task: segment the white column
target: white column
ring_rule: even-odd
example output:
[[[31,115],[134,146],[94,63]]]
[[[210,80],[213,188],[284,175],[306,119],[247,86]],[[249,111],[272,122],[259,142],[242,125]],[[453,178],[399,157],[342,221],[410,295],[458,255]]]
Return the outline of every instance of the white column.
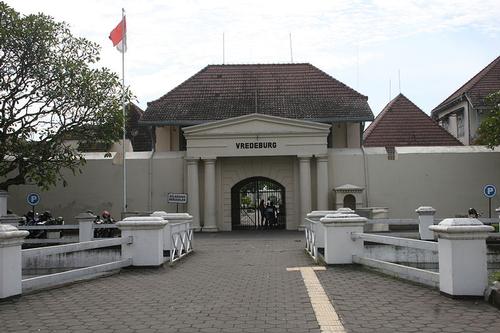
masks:
[[[319,219],[324,228],[324,259],[327,264],[353,264],[352,255],[363,255],[364,243],[362,239],[352,239],[352,233],[362,233],[364,229],[367,219],[354,214],[335,213]]]
[[[500,234],[500,207],[499,207],[495,210],[498,216],[499,221],[498,226],[498,231]]]
[[[439,274],[439,287],[441,292],[453,296],[475,296],[482,297],[488,285],[487,258],[486,238],[489,232],[493,231],[493,227],[484,225],[477,219],[470,218],[449,218],[442,221],[437,225],[433,225],[428,227],[437,234],[438,238]]]
[[[75,217],[79,225],[79,242],[93,241],[94,237],[94,231],[93,226],[94,222],[97,217],[96,215],[86,212],[85,213],[81,213]]]
[[[427,206],[422,206],[415,210],[418,215],[419,223],[419,234],[421,240],[434,240],[434,232],[428,228],[434,224],[434,216],[436,211],[433,207]]]
[[[205,182],[204,191],[204,225],[201,231],[208,232],[213,232],[217,231],[216,222],[216,198],[215,177],[216,179],[215,164],[216,160],[213,158],[211,159],[204,159]]]
[[[304,227],[304,220],[309,212],[311,212],[311,182],[310,161],[311,157],[299,156],[299,175],[300,207],[300,220],[298,229],[303,231]]]
[[[167,222],[161,217],[144,216],[140,217],[128,217],[116,224],[122,232],[122,238],[133,238],[131,243],[122,244],[122,259],[131,258],[133,266],[158,266],[164,264],[163,251],[163,230]]]
[[[3,216],[7,215],[7,206],[8,196],[8,192],[4,191],[0,191],[0,217]]]
[[[24,238],[30,233],[27,231],[21,231],[13,226],[6,224],[0,224],[0,299],[16,295],[21,294],[22,290],[22,260],[21,245]]]
[[[187,158],[187,177],[188,197],[188,201],[187,205],[188,213],[193,216],[193,227],[195,231],[201,231],[200,222],[199,195],[198,165],[198,159],[194,158]]]
[[[317,211],[324,211],[328,209],[328,183],[329,185],[328,178],[328,156],[326,155],[316,156],[317,176]]]

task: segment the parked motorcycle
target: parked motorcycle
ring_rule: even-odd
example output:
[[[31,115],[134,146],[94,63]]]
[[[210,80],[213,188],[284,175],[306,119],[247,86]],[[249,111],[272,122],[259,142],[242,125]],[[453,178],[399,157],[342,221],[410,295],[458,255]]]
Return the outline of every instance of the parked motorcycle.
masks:
[[[32,211],[28,211],[24,216],[24,221],[19,225],[34,226],[62,225],[65,223],[62,217],[54,218],[50,211],[45,211],[39,215],[39,214]],[[46,230],[31,230],[28,238],[46,238]]]
[[[94,238],[110,238],[115,237],[116,233],[116,229],[110,228],[96,228],[98,229],[94,229]],[[116,222],[108,211],[104,210],[99,217],[98,215],[94,221],[96,225],[110,224],[114,224]]]

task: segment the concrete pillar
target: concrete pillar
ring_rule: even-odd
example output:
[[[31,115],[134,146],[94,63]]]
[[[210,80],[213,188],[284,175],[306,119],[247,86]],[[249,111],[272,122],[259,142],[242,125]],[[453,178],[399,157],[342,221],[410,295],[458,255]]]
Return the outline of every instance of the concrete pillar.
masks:
[[[427,206],[422,206],[414,211],[418,214],[419,226],[419,234],[421,240],[434,240],[435,236],[433,231],[428,228],[434,224],[434,216],[436,211],[433,207]]]
[[[299,156],[299,180],[300,202],[300,219],[299,230],[303,230],[304,228],[303,222],[307,215],[311,210],[311,180],[310,161],[311,157]]]
[[[8,196],[8,192],[4,191],[0,191],[0,217],[2,216],[6,216],[7,214],[7,206]]]
[[[216,179],[215,164],[216,160],[214,159],[204,159],[204,167],[205,175],[204,179],[205,183],[204,190],[204,224],[202,230],[204,232],[217,232],[216,219],[216,196],[215,177]]]
[[[188,211],[193,217],[193,227],[195,231],[201,231],[200,222],[200,218],[199,195],[199,188],[198,165],[198,159],[193,158],[189,158],[187,161],[187,178],[188,196],[188,200],[187,207]]]
[[[317,176],[317,210],[327,210],[328,208],[328,159],[327,155],[316,156]]]
[[[453,296],[482,296],[488,285],[487,258],[486,240],[488,233],[492,231],[494,227],[483,225],[478,219],[470,218],[450,218],[442,221],[437,225],[433,225],[428,228],[437,233],[438,242],[440,292]]]
[[[500,234],[500,207],[495,210],[498,216],[499,222],[498,227],[498,231]]]
[[[0,224],[9,224],[17,228],[22,221],[24,221],[24,217],[19,216],[15,214],[8,214],[10,215],[0,216]]]
[[[93,226],[94,222],[97,217],[97,216],[91,213],[87,212],[83,213],[81,213],[75,217],[79,225],[79,242],[92,241],[94,238],[94,231]]]
[[[320,248],[324,248],[325,240],[325,233],[324,228],[322,223],[320,223],[320,219],[324,217],[329,214],[334,214],[338,212],[336,211],[331,210],[333,211],[313,211],[307,214],[307,218],[315,222],[314,224],[315,240],[316,247]]]
[[[364,229],[367,219],[355,214],[338,213],[336,214],[330,214],[320,219],[320,221],[325,229],[325,248],[324,252],[325,256],[325,262],[328,264],[353,264],[352,257],[354,255],[362,255],[364,244],[361,239],[352,240],[351,233],[362,233]]]
[[[25,237],[29,235],[29,231],[21,231],[9,224],[0,224],[0,299],[16,295],[21,294],[22,290],[22,259],[21,246]]]
[[[122,233],[122,238],[132,237],[132,244],[122,244],[122,258],[132,258],[132,266],[158,266],[164,264],[163,255],[163,230],[167,222],[161,217],[144,216],[142,217],[129,217],[117,223]]]

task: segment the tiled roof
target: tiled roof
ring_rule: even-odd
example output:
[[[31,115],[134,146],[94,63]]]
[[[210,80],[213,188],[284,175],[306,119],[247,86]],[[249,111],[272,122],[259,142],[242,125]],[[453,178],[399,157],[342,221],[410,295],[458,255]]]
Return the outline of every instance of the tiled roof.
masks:
[[[363,145],[367,147],[385,147],[408,146],[455,146],[463,144],[441,127],[419,108],[403,95],[400,94],[387,104],[387,105],[365,131],[363,137]]]
[[[193,76],[160,98],[149,103],[141,122],[153,124],[194,124],[240,116],[253,113],[259,113],[282,117],[318,121],[369,121],[373,119],[373,115],[367,102],[368,98],[352,89],[310,64],[257,64],[253,65],[209,65]]]
[[[500,55],[473,77],[456,91],[447,98],[430,112],[433,116],[438,112],[445,109],[466,94],[469,99],[475,108],[480,107],[484,107],[485,105],[484,97],[493,92],[500,90]]]

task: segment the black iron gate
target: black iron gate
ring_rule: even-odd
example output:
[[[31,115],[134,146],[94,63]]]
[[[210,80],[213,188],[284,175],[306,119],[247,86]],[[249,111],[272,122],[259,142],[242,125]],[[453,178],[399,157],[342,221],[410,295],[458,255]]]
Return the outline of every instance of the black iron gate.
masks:
[[[232,230],[267,228],[268,229],[284,229],[286,225],[285,194],[285,188],[277,182],[265,177],[252,177],[239,182],[231,190]],[[266,209],[258,209],[262,200]]]

